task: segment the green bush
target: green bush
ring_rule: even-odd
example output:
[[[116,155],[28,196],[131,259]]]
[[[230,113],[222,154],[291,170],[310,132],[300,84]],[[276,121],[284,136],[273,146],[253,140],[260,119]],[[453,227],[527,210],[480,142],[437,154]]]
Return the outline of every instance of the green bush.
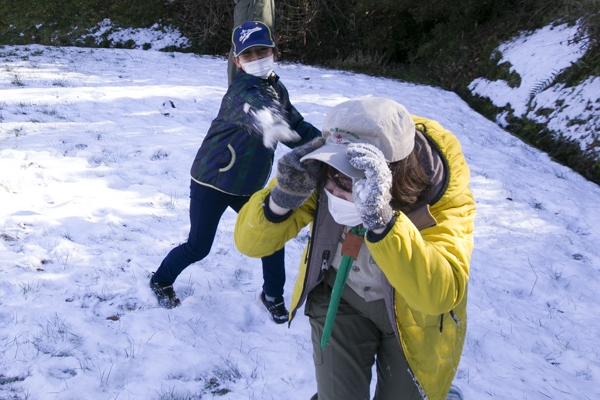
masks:
[[[510,116],[506,119],[509,124],[507,129],[515,134],[529,144],[545,152],[557,162],[569,167],[591,181],[600,184],[600,161],[596,152],[592,150],[586,151],[582,151],[579,142],[573,139],[567,138],[560,134],[550,131],[544,124],[540,124],[533,121]]]
[[[33,44],[56,45],[63,46],[74,45],[77,38],[106,18],[110,19],[115,25],[125,27],[148,27],[162,19],[167,23],[173,20],[173,16],[176,9],[164,0],[37,0],[24,5],[22,0],[1,0],[0,8],[0,43],[18,45]],[[92,45],[87,41],[85,45]]]
[[[511,71],[508,63],[499,64],[500,55],[494,51],[500,44],[524,31],[536,29],[553,22],[581,22],[581,29],[575,40],[585,40],[590,44],[587,54],[555,79],[568,85],[576,85],[591,76],[600,76],[600,0],[275,0],[276,25],[275,34],[283,61],[297,61],[434,85],[456,92],[474,108],[492,120],[502,111],[488,101],[472,95],[466,86],[478,76],[493,80],[503,79],[513,88],[521,84],[519,75]],[[91,38],[78,40],[87,30],[108,17],[115,26],[138,28],[148,27],[160,21],[178,28],[192,43],[190,50],[203,54],[228,55],[233,18],[234,1],[229,0],[36,0],[23,7],[22,0],[1,0],[0,5],[0,44],[22,44],[71,45],[107,47],[130,47],[133,43],[113,43],[106,38],[98,44]],[[574,143],[527,120],[511,117],[508,130],[600,184],[599,168],[592,152],[582,152]],[[554,80],[532,89],[542,91]],[[142,47],[147,50],[152,44],[146,43]],[[552,110],[539,110],[548,114]]]

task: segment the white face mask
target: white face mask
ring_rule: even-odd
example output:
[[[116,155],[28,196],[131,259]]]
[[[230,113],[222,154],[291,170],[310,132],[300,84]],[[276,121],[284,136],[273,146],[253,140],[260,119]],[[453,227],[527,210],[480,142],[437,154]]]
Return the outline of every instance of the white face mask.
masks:
[[[325,192],[328,198],[328,209],[333,218],[338,224],[353,227],[362,224],[362,220],[354,203],[335,196],[327,190],[325,188]]]
[[[257,60],[245,63],[239,61],[243,67],[244,71],[249,74],[262,78],[266,78],[273,72],[274,66],[274,57],[271,55]]]

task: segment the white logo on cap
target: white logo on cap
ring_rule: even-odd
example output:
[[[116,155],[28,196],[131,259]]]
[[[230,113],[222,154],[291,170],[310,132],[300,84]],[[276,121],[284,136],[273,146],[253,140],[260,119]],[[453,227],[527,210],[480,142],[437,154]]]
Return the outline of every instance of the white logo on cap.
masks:
[[[329,131],[331,135],[331,141],[337,144],[345,144],[352,143],[352,139],[346,136],[350,136],[357,140],[361,140],[360,136],[352,132],[343,129],[337,128],[330,128]]]
[[[262,29],[261,27],[255,27],[255,28],[247,30],[242,30],[241,34],[240,32],[239,41],[243,44],[249,38],[252,33],[259,31],[263,30]]]

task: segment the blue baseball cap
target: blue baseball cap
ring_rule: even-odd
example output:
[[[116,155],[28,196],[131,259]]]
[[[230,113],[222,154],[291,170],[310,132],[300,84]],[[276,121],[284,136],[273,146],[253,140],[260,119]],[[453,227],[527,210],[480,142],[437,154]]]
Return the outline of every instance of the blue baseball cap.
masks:
[[[233,56],[237,57],[244,51],[249,48],[259,46],[270,47],[274,48],[276,45],[270,30],[264,23],[256,21],[247,21],[233,30],[232,39]]]

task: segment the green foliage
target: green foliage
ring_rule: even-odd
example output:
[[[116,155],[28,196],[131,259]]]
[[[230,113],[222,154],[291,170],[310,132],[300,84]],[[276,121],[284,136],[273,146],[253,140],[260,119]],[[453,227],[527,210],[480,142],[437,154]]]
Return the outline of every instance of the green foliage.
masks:
[[[21,0],[1,0],[0,9],[0,43],[19,45],[29,44],[60,45],[74,45],[77,38],[106,18],[110,18],[114,25],[126,27],[149,27],[161,19],[166,22],[172,21],[175,8],[170,6],[165,0],[40,0],[33,2],[27,2],[26,7]],[[93,45],[88,42],[83,45]]]
[[[510,116],[513,110],[496,108],[490,101],[471,94],[466,86],[477,77],[506,81],[510,87],[520,87],[521,78],[495,50],[500,44],[519,35],[523,31],[530,31],[552,23],[581,21],[582,27],[575,40],[586,40],[589,49],[585,56],[554,79],[538,83],[532,90],[531,96],[557,82],[570,86],[577,85],[591,76],[600,76],[600,0],[275,0],[276,25],[275,36],[282,60],[297,61],[438,86],[456,92],[475,109],[493,121],[504,110]],[[94,38],[78,39],[88,30],[108,17],[116,27],[148,27],[160,21],[178,28],[192,43],[191,51],[204,54],[228,55],[235,3],[230,0],[37,0],[24,7],[22,0],[1,0],[0,5],[0,44],[19,44],[72,45],[91,47],[131,47],[133,42],[111,43],[106,36],[100,44]],[[600,182],[600,168],[591,151],[582,152],[576,142],[562,138],[545,127],[527,120],[511,117],[508,130],[596,182]],[[13,74],[12,85],[23,85],[17,74]],[[553,109],[538,110],[538,115],[551,115]],[[562,101],[556,104],[557,110],[564,106]],[[148,43],[141,46],[147,50],[152,45]],[[583,123],[575,118],[571,124]]]
[[[472,108],[482,115],[488,119],[495,121],[497,116],[504,111],[511,113],[513,111],[509,105],[501,108],[496,106],[492,103],[490,99],[477,95],[473,95],[468,89],[464,88],[457,92],[462,98],[469,103]]]
[[[564,71],[556,78],[556,82],[565,83],[566,88],[576,86],[586,80],[591,76],[600,76],[600,45],[592,51],[589,51],[576,63],[571,66]]]
[[[575,86],[586,80],[591,76],[600,76],[600,1],[589,0],[582,1],[578,8],[581,14],[581,27],[574,41],[586,41],[588,44],[588,49],[585,55],[569,68],[559,75],[555,81],[565,83],[566,87]]]
[[[518,88],[521,84],[521,78],[519,74],[511,70],[512,66],[509,62],[501,62],[501,54],[496,51],[494,51],[489,59],[489,62],[483,61],[479,62],[479,68],[483,70],[485,67],[485,75],[490,81],[503,80],[512,88]]]
[[[508,124],[505,129],[530,145],[545,152],[557,162],[569,167],[591,181],[600,184],[600,164],[598,152],[591,145],[588,151],[582,151],[579,142],[573,139],[566,138],[561,134],[550,130],[546,125],[524,118],[515,117],[510,106],[500,107],[495,106],[488,98],[484,98],[477,95],[472,95],[466,88],[457,91],[473,109],[489,119],[495,121],[498,115],[505,113]],[[542,108],[536,111],[537,115],[548,115],[557,110],[548,108]],[[580,124],[587,122],[575,118],[571,124]],[[562,106],[562,99],[557,107]],[[600,147],[599,142],[596,147]]]
[[[540,124],[530,120],[510,116],[506,118],[509,125],[507,129],[531,145],[547,153],[556,161],[569,167],[591,181],[600,184],[600,162],[598,159],[598,154],[591,150],[583,152],[578,141],[569,138],[565,138],[562,134],[557,134],[548,129],[544,124]]]
[[[552,114],[555,110],[551,108],[540,108],[535,111],[535,113],[536,115],[541,116],[545,116],[547,117]]]
[[[177,12],[176,23],[186,37],[192,41],[192,49],[197,52],[204,54],[219,55],[224,55],[228,54],[231,44],[231,33],[233,26],[233,13],[234,3],[230,0],[175,0],[173,4]]]

